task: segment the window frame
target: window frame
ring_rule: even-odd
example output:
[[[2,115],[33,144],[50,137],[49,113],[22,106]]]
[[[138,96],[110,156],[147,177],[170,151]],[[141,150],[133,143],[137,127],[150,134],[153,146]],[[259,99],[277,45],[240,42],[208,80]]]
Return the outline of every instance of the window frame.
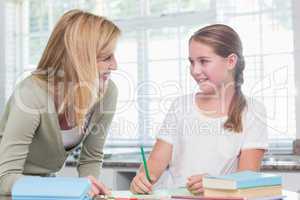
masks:
[[[194,19],[202,19],[203,23],[208,22],[218,22],[218,17],[216,7],[217,0],[211,0],[211,10],[204,12],[190,12],[166,14],[159,16],[151,16],[145,15],[146,7],[140,9],[145,14],[135,19],[119,20],[114,20],[119,27],[124,31],[129,31],[138,28],[141,32],[140,38],[142,38],[138,50],[147,49],[147,35],[146,31],[153,28],[170,27],[175,27],[195,25]],[[16,55],[16,68],[14,69],[17,74],[22,74],[24,64],[30,55],[26,55],[26,48],[28,48],[28,44],[21,35],[28,32],[28,36],[30,36],[27,27],[23,27],[26,22],[26,10],[23,9],[29,1],[25,0],[23,1],[16,1],[17,16],[16,17],[19,26],[16,26],[16,46],[20,47]],[[108,141],[106,146],[135,146],[141,143],[147,146],[151,146],[154,141],[148,141],[147,134],[143,132],[140,137],[134,140],[121,139],[118,141]],[[147,62],[147,50],[143,51],[139,51],[138,60],[138,66],[142,66],[138,71],[138,82],[141,80],[145,81],[145,76],[147,79],[147,69],[148,71]],[[296,0],[292,0],[293,26],[294,35],[299,35],[300,31],[300,13],[299,15],[300,2]],[[279,149],[284,149],[280,152],[291,152],[291,142],[284,139],[281,141],[277,139],[273,141],[271,139],[270,142],[271,152],[275,152]],[[300,139],[300,131],[297,131],[300,127],[300,96],[296,94],[295,98],[296,106],[295,104],[296,113],[296,139]],[[294,36],[294,49],[293,53],[294,57],[294,66],[300,65],[300,39]],[[300,85],[300,81],[297,80],[298,75],[300,75],[300,69],[295,67],[295,72],[294,74],[296,87]],[[7,79],[6,75],[7,73],[6,69],[1,68],[1,72],[4,70],[5,73],[0,77],[2,81]],[[3,63],[5,54],[0,51],[0,64]],[[147,0],[141,0],[141,5],[147,6]],[[2,24],[5,18],[6,17],[2,17]],[[5,88],[7,83],[2,84]],[[4,105],[3,99],[0,103]],[[0,45],[4,41],[0,40]],[[15,84],[16,79],[12,80]],[[197,21],[197,25],[201,22]],[[7,87],[4,93],[7,91]],[[179,60],[183,58],[178,58]],[[4,37],[5,33],[3,33]]]

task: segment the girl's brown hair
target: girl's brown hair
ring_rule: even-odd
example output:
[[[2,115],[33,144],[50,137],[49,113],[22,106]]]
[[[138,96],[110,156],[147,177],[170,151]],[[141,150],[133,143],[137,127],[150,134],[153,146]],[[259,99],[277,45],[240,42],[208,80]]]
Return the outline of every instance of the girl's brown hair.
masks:
[[[245,66],[242,45],[241,41],[237,33],[230,27],[226,25],[220,24],[214,24],[200,29],[191,36],[190,41],[197,41],[212,47],[216,54],[225,58],[231,54],[235,54],[238,57],[236,65],[234,69],[234,80],[235,92],[233,97],[230,103],[228,114],[228,119],[224,124],[224,128],[228,130],[233,131],[238,133],[243,131],[242,120],[242,113],[244,109],[247,105],[245,96],[242,92],[241,87],[244,81],[243,77],[243,73]]]
[[[36,69],[32,76],[48,84],[48,91],[55,93],[59,85],[63,85],[63,89],[59,90],[60,98],[56,109],[59,114],[64,114],[72,119],[71,125],[82,125],[87,111],[99,96],[99,85],[97,63],[97,58],[103,57],[113,53],[117,39],[120,34],[120,29],[114,23],[103,17],[95,15],[91,13],[80,10],[70,10],[61,17],[54,28],[46,47]],[[54,88],[49,89],[49,85]],[[56,98],[54,94],[54,100]]]

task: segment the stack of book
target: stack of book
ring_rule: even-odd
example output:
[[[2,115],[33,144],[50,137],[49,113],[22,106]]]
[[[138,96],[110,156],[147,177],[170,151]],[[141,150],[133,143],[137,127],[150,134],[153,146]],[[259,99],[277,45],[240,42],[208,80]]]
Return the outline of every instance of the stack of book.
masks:
[[[204,196],[208,197],[231,198],[235,198],[258,199],[262,198],[267,199],[278,199],[282,198],[282,181],[281,176],[277,175],[258,172],[250,171],[244,171],[222,176],[208,176],[203,178]]]
[[[92,185],[90,181],[86,178],[66,177],[41,177],[25,176],[17,180],[12,189],[12,195],[11,199],[14,200],[92,200],[88,193],[91,189]]]

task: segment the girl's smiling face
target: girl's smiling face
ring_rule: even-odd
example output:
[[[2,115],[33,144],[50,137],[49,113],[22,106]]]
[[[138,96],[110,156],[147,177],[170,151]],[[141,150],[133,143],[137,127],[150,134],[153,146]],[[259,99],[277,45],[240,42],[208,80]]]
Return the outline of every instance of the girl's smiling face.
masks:
[[[192,76],[199,86],[202,93],[207,94],[214,94],[218,91],[223,87],[227,87],[230,83],[234,84],[233,73],[236,62],[236,55],[232,54],[225,58],[216,54],[213,48],[201,42],[192,39],[189,44],[189,54],[190,68],[190,72]]]

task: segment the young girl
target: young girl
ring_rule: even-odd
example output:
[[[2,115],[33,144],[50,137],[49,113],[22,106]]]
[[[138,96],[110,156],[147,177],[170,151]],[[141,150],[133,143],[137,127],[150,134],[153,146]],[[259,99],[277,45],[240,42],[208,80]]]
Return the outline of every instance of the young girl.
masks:
[[[98,194],[105,194],[109,192],[106,187],[97,180],[103,162],[103,147],[107,133],[115,111],[117,98],[117,89],[114,83],[109,80],[110,72],[116,69],[116,61],[114,57],[114,52],[117,40],[120,34],[119,28],[110,21],[103,17],[79,10],[72,10],[63,15],[54,28],[37,68],[31,75],[19,84],[8,102],[0,122],[0,195],[9,195],[14,184],[20,177],[28,175],[48,176],[60,170],[64,163],[69,153],[81,144],[81,154],[77,168],[79,176],[86,177],[92,182],[91,196]]]
[[[142,166],[132,182],[130,188],[133,193],[150,193],[154,185],[160,188],[180,187],[186,186],[191,193],[198,194],[202,192],[202,178],[204,174],[219,175],[244,170],[259,170],[261,161],[267,146],[267,131],[265,121],[265,109],[263,105],[244,96],[241,90],[241,86],[243,82],[243,72],[245,65],[240,38],[234,30],[226,25],[217,24],[202,28],[193,34],[189,41],[189,58],[191,75],[200,87],[200,91],[196,94],[180,97],[174,101],[165,119],[157,138],[156,142],[147,162],[150,173],[151,181],[147,180]]]

